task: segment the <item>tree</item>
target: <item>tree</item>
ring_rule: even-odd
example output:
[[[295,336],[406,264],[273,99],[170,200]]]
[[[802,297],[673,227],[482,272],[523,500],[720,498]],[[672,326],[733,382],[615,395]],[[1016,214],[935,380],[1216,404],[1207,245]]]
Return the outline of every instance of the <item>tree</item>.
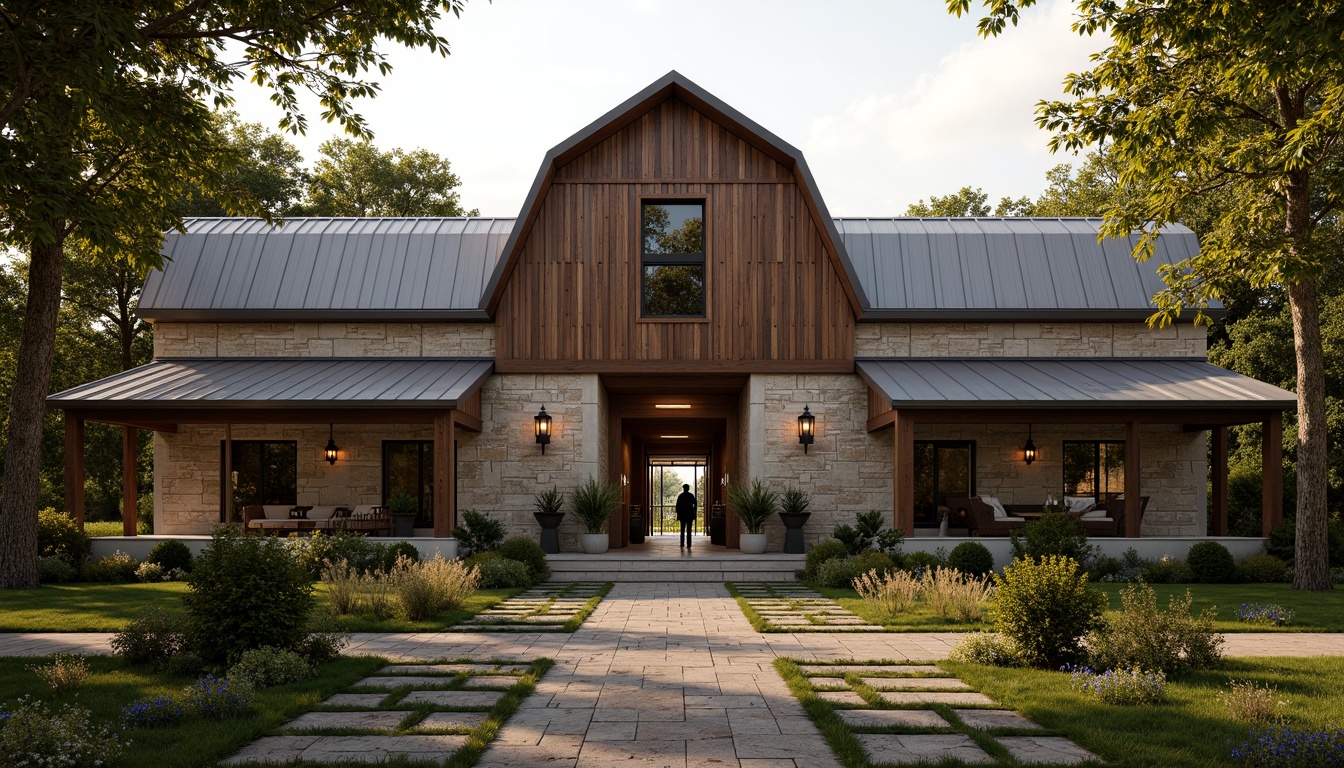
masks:
[[[182,224],[171,207],[195,188],[219,186],[240,158],[230,149],[209,107],[230,104],[228,88],[246,77],[269,91],[284,113],[280,127],[301,132],[308,121],[298,106],[300,89],[319,96],[322,117],[363,138],[369,133],[352,100],[377,94],[377,84],[367,79],[372,68],[385,76],[391,68],[376,45],[381,38],[446,54],[447,42],[432,29],[445,10],[458,15],[464,0],[301,0],[130,4],[40,3],[33,0],[0,0],[0,21],[7,43],[0,47],[0,244],[28,251],[27,295],[16,365],[21,372],[11,393],[0,517],[0,588],[29,587],[36,583],[36,521],[44,400],[50,386],[66,241],[83,243],[93,258],[125,258],[142,265],[156,263],[164,229]],[[256,200],[228,200],[230,212],[259,212]]]
[[[1327,444],[1325,383],[1318,286],[1319,279],[1340,257],[1339,203],[1344,194],[1344,59],[1338,52],[1344,32],[1344,10],[1337,2],[1169,3],[1156,0],[1076,0],[1080,15],[1073,28],[1081,34],[1109,33],[1112,43],[1094,59],[1093,69],[1066,77],[1068,100],[1040,103],[1037,123],[1054,132],[1052,150],[1107,144],[1119,170],[1120,198],[1108,213],[1102,235],[1123,236],[1143,228],[1135,253],[1140,259],[1149,256],[1162,227],[1178,218],[1191,201],[1215,191],[1234,201],[1212,223],[1198,255],[1162,270],[1168,288],[1157,296],[1156,324],[1171,323],[1185,307],[1203,308],[1242,280],[1254,287],[1283,286],[1293,325],[1298,406],[1295,589],[1330,590],[1327,545]],[[983,0],[988,14],[978,22],[981,35],[997,35],[1035,0]],[[970,0],[948,0],[949,10],[958,15],[969,11]]]
[[[449,161],[432,152],[422,149],[406,152],[398,148],[384,153],[367,141],[357,142],[345,139],[332,139],[322,144],[320,149],[322,156],[307,180],[306,198],[298,211],[304,216],[378,216],[411,217],[419,216],[446,217],[479,215],[478,210],[464,211],[456,188],[461,185],[459,177],[451,171]]]
[[[303,159],[298,149],[282,135],[269,131],[260,123],[240,123],[234,113],[226,112],[216,116],[221,134],[232,150],[235,162],[212,187],[195,187],[176,207],[180,216],[215,217],[230,215],[230,201],[240,198],[251,201],[265,215],[275,217],[292,212],[300,199],[306,176],[302,165]]]
[[[944,196],[931,195],[927,204],[921,199],[917,203],[909,205],[906,212],[906,216],[931,217],[988,217],[991,210],[987,202],[988,196],[982,189],[964,186],[958,192]]]

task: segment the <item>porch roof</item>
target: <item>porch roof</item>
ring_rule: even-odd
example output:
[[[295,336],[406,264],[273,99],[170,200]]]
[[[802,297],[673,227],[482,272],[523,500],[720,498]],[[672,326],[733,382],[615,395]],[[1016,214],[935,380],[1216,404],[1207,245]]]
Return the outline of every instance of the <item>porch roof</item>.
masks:
[[[1024,408],[1105,409],[1150,409],[1233,408],[1282,409],[1296,407],[1296,394],[1195,358],[982,358],[887,358],[855,360],[859,375],[895,409],[981,409]]]
[[[269,358],[166,358],[47,397],[48,405],[62,409],[133,408],[140,409],[173,408],[241,409],[246,408],[325,409],[372,408],[458,408],[459,402],[476,391],[493,370],[493,360],[480,358],[295,358],[273,357]]]

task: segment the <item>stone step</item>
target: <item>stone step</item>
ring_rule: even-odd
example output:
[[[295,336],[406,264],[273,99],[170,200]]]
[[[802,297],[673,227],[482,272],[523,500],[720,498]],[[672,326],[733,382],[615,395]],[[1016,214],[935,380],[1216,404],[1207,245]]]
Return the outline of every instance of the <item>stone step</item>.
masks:
[[[548,560],[552,573],[550,582],[607,581],[624,583],[655,582],[716,582],[735,581],[758,582],[792,582],[796,571],[805,566],[805,557],[801,555],[785,555],[776,553],[761,555],[727,555],[715,553],[704,556],[655,557],[610,552],[600,555],[565,553],[549,556]]]

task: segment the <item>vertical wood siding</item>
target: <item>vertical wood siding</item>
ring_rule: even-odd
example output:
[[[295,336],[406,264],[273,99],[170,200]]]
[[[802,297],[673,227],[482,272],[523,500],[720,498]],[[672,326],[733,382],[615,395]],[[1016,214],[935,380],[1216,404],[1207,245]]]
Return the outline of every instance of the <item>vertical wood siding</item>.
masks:
[[[671,99],[557,170],[498,309],[497,363],[500,370],[521,369],[510,362],[633,363],[675,362],[692,371],[697,362],[721,371],[726,363],[747,370],[767,361],[850,361],[853,357],[853,312],[791,170],[678,100]],[[677,197],[706,200],[706,320],[640,320],[640,208],[642,199]]]

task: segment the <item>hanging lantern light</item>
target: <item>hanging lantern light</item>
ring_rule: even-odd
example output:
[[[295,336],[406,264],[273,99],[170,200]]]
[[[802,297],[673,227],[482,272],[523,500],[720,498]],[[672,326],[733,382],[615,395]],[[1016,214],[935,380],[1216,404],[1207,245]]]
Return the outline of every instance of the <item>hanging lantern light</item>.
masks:
[[[338,456],[338,447],[334,441],[334,425],[329,424],[329,439],[325,449],[325,458],[328,463],[333,465],[337,462]]]
[[[1037,459],[1037,450],[1031,437],[1032,431],[1031,425],[1029,425],[1029,433],[1028,438],[1024,447],[1024,462],[1029,466]]]

